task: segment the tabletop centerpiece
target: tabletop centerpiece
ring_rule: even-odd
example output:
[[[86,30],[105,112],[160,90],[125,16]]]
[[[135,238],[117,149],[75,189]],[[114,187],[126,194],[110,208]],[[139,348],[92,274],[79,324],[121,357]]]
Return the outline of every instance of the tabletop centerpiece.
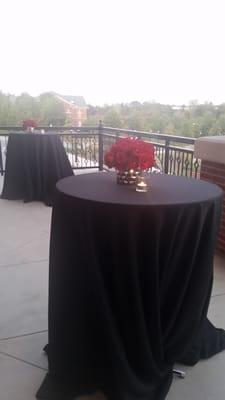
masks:
[[[155,155],[154,146],[150,143],[144,141],[138,138],[132,137],[126,137],[116,141],[105,155],[104,160],[105,164],[110,168],[115,168],[117,172],[117,184],[135,184],[137,178],[141,172],[147,170],[155,165]]]
[[[36,127],[37,129],[37,122],[35,120],[31,119],[27,119],[23,121],[23,129],[27,131],[28,132],[33,132]]]

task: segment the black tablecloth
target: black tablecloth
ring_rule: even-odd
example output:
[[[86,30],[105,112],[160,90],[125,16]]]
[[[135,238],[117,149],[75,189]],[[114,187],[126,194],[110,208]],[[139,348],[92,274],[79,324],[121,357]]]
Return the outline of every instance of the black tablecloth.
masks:
[[[3,173],[3,164],[2,155],[1,140],[0,141],[0,170],[1,176]]]
[[[54,194],[56,182],[60,179],[74,174],[60,139],[57,134],[50,134],[14,133],[9,135],[7,150],[5,176],[3,189],[1,198],[11,200],[22,199],[26,202],[36,200],[44,201],[47,204],[51,206]]]
[[[84,394],[100,389],[111,400],[164,400],[172,380],[172,367],[176,361],[191,357],[194,364],[200,356],[209,356],[225,347],[224,331],[214,329],[206,318],[211,293],[213,273],[213,257],[221,210],[222,191],[217,186],[198,180],[162,175],[149,175],[150,189],[148,193],[138,193],[131,187],[117,185],[114,174],[104,172],[63,179],[57,185],[57,193],[53,210],[50,252],[49,291],[49,344],[48,348],[49,372],[37,394],[38,398],[66,400],[80,394]]]

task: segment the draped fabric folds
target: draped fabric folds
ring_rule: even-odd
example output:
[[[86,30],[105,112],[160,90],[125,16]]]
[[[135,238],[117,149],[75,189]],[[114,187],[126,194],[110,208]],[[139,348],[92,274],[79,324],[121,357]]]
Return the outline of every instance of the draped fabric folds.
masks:
[[[37,200],[45,202],[48,205],[52,205],[56,182],[60,179],[74,174],[73,172],[59,136],[55,134],[48,134],[16,133],[9,135],[7,150],[5,178],[1,198],[13,200],[23,199],[25,202]]]
[[[150,192],[139,194],[133,188],[116,185],[114,175],[109,173],[98,173],[63,179],[57,185],[57,191],[52,218],[49,282],[49,341],[48,348],[49,372],[37,394],[40,399],[69,399],[101,389],[109,400],[164,400],[172,381],[172,369],[175,362],[184,359],[195,342],[197,358],[201,356],[201,345],[204,334],[200,335],[205,324],[211,324],[206,320],[213,278],[213,257],[221,210],[221,190],[216,186],[205,182],[179,177],[159,175],[151,175],[149,179]],[[212,326],[212,345],[215,331]],[[219,352],[224,346],[224,342],[220,347]]]

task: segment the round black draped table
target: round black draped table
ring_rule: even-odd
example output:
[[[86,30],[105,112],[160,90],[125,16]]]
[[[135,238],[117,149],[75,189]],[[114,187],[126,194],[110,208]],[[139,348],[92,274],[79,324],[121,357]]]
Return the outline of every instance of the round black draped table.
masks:
[[[73,172],[67,156],[60,139],[56,134],[17,133],[16,133],[11,133],[8,140],[6,160],[6,167],[3,190],[0,198],[14,200],[22,199],[26,202],[35,200],[42,201],[48,205],[52,205],[56,182],[62,178],[73,175]]]
[[[213,327],[207,319],[207,312],[211,293],[213,273],[213,258],[220,217],[222,192],[219,187],[199,180],[163,175],[151,175],[147,178],[150,184],[149,193],[137,193],[132,186],[117,185],[115,174],[102,172],[66,178],[58,182],[52,217],[49,280],[49,340],[48,349],[49,371],[37,394],[37,398],[70,400],[76,396],[91,393],[97,390],[103,391],[108,400],[158,400],[165,399],[172,381],[172,369],[175,362],[183,359],[192,365],[200,358],[208,357],[225,348],[224,331]]]

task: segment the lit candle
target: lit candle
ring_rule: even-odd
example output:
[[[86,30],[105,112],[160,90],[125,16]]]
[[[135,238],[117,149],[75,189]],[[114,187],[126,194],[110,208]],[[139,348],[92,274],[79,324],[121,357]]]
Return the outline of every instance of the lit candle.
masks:
[[[147,192],[148,188],[147,183],[145,181],[144,177],[139,177],[138,180],[136,187],[136,191],[139,192]]]

